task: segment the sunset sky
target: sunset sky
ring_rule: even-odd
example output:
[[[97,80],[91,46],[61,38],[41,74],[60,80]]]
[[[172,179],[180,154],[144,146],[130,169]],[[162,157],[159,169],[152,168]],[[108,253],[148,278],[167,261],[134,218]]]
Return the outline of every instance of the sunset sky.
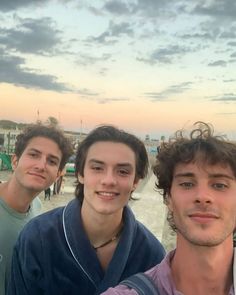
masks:
[[[231,138],[236,139],[236,0],[230,0],[119,0],[83,0],[0,0],[0,119],[7,119],[19,122],[33,122],[39,119],[44,121],[50,116],[56,117],[64,129],[87,132],[99,124],[108,123],[113,124],[143,137],[147,134],[154,138],[173,133],[177,129],[184,127],[200,120],[212,123],[219,132],[225,133]]]

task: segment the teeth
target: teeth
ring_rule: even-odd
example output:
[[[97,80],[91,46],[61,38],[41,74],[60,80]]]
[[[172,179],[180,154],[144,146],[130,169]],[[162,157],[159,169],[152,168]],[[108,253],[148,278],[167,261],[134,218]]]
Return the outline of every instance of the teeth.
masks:
[[[97,194],[104,196],[111,197],[115,195],[115,193],[109,192],[100,192]]]

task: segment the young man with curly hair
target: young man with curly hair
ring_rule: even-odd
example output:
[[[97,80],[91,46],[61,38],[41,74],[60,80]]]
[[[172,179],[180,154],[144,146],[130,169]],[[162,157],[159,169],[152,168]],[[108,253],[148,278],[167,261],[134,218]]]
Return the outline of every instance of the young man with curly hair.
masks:
[[[157,178],[156,186],[162,193],[164,201],[168,208],[168,219],[171,226],[176,232],[177,236],[176,249],[170,252],[162,262],[144,274],[152,281],[156,294],[167,295],[197,295],[201,294],[208,295],[235,295],[233,279],[235,264],[235,257],[233,245],[233,237],[236,227],[236,145],[218,136],[214,136],[212,126],[199,121],[189,135],[185,135],[183,131],[177,132],[175,138],[163,146],[157,157],[154,173]],[[111,295],[137,295],[135,288],[124,282],[114,289],[110,289],[102,294]]]

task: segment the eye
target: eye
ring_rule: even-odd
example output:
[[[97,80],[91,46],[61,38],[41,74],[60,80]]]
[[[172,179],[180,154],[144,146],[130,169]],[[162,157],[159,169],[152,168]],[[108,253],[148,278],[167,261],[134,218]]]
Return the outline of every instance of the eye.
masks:
[[[118,169],[118,174],[123,175],[121,176],[125,176],[129,174],[131,173],[127,170],[125,169]]]
[[[214,183],[212,186],[217,190],[224,190],[228,188],[228,185],[224,183]]]
[[[53,159],[49,159],[48,161],[50,165],[55,166],[59,165],[58,164],[58,161]]]
[[[101,166],[99,166],[95,165],[97,166],[92,166],[91,169],[97,172],[102,171],[103,170]]]
[[[183,182],[178,185],[182,187],[185,189],[192,189],[190,188],[194,187],[194,183],[190,182]]]
[[[33,152],[29,152],[28,155],[33,158],[37,157],[38,154]]]

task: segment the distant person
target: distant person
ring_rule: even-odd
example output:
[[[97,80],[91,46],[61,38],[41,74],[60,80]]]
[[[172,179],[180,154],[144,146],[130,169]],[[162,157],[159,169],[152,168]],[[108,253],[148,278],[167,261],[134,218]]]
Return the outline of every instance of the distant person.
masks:
[[[50,200],[51,194],[51,187],[50,186],[44,190],[44,200],[48,200],[46,199]]]
[[[53,183],[64,166],[71,153],[71,148],[69,142],[61,131],[54,128],[36,124],[25,129],[17,138],[15,146],[15,153],[12,158],[12,166],[13,172],[9,181],[0,184],[0,295],[4,295],[10,271],[11,260],[13,247],[21,229],[31,218],[39,214],[41,207],[41,202],[36,196],[42,191]]]
[[[125,278],[137,272],[144,271],[158,263],[163,259],[165,252],[161,244],[145,226],[136,220],[131,210],[127,204],[140,179],[146,177],[148,170],[148,157],[144,144],[135,136],[112,126],[106,125],[95,129],[82,141],[77,150],[75,165],[75,171],[78,182],[75,193],[76,199],[72,200],[66,207],[58,208],[37,217],[28,224],[22,232],[14,250],[10,288],[8,294],[31,295],[56,295],[60,294],[77,295],[88,295],[99,294],[111,286],[115,286]]]
[[[66,172],[65,168],[64,167],[63,171],[60,172],[60,175],[59,175],[54,183],[52,190],[53,195],[57,195],[60,194],[62,188],[63,178]]]
[[[227,141],[220,137],[213,135],[213,131],[209,125],[200,121],[194,130],[190,133],[190,137],[186,136],[182,132],[178,132],[174,141],[164,145],[157,156],[157,160],[154,170],[157,179],[156,188],[162,191],[164,201],[169,211],[168,219],[171,226],[177,233],[177,245],[175,250],[171,251],[161,263],[145,273],[161,295],[204,295],[235,295],[235,284],[233,287],[233,259],[236,260],[233,247],[233,234],[236,228],[236,145]],[[125,281],[115,288],[102,293],[108,295],[137,295],[136,288],[142,285],[137,283],[134,288],[130,287],[130,282]],[[151,293],[141,293],[149,295]]]

